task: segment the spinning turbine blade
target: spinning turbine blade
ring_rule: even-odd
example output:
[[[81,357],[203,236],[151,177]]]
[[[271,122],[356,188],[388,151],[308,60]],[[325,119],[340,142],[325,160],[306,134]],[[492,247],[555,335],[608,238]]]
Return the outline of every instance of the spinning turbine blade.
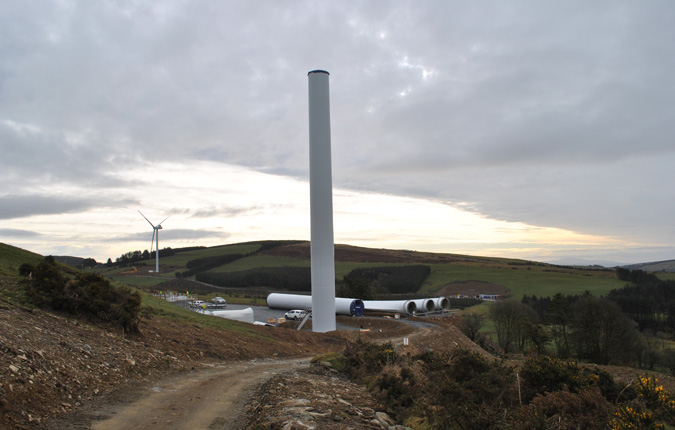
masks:
[[[147,217],[140,212],[140,210],[138,210],[138,211],[149,224],[154,228],[155,226],[151,223]]]
[[[150,253],[152,253],[152,251],[154,244],[154,242],[156,230],[153,226],[153,233],[151,241],[151,246]]]

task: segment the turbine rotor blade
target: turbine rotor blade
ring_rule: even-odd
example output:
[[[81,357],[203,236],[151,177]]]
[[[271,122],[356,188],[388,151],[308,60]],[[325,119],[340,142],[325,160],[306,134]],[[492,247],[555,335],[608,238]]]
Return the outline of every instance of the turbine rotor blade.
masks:
[[[153,228],[153,233],[151,241],[151,246],[150,253],[152,253],[152,250],[154,245],[154,241],[155,237],[156,229]]]
[[[168,216],[158,224],[158,226],[162,226],[160,225],[167,220],[170,216]]]
[[[138,211],[146,220],[153,228],[155,227],[150,221],[147,217],[140,212],[140,210],[138,210]]]

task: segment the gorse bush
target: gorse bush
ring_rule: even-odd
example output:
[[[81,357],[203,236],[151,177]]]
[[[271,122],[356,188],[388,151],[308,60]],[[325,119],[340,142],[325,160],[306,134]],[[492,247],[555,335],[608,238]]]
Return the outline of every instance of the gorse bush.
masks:
[[[55,310],[63,311],[90,319],[122,326],[126,332],[138,332],[139,314],[141,306],[141,295],[137,292],[133,292],[129,288],[113,286],[110,282],[101,276],[93,273],[77,274],[72,278],[66,275],[58,264],[48,257],[35,267],[25,267],[32,276],[28,281],[27,294],[33,303],[41,307],[48,307]]]
[[[577,393],[585,389],[598,388],[603,396],[608,400],[614,401],[621,390],[614,382],[610,375],[606,372],[596,368],[592,369],[581,366],[572,359],[563,360],[544,356],[526,359],[520,374],[522,381],[522,397],[524,402],[529,402],[538,394],[547,392],[566,391]]]
[[[359,341],[348,344],[344,352],[344,373],[367,386],[397,421],[416,429],[498,429],[502,430],[575,429],[595,430],[608,429],[663,429],[675,424],[675,399],[655,378],[643,377],[626,386],[617,384],[608,373],[593,367],[585,367],[572,360],[562,360],[543,356],[526,360],[518,372],[503,361],[487,358],[479,354],[464,350],[457,350],[451,353],[427,351],[416,355],[398,353],[390,344],[377,345]]]

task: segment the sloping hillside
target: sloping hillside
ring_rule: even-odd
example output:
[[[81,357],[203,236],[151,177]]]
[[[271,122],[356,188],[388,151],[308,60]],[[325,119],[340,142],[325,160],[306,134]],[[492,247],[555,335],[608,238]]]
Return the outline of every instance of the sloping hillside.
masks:
[[[335,248],[335,265],[336,281],[340,281],[354,269],[388,266],[413,265],[427,265],[431,270],[418,293],[431,295],[455,293],[469,295],[474,293],[477,285],[489,286],[489,291],[478,291],[487,294],[500,291],[517,300],[524,295],[551,296],[558,292],[573,294],[580,294],[587,290],[599,296],[614,288],[620,288],[623,284],[612,269],[603,270],[568,267],[523,260],[398,250],[376,249],[337,244]],[[160,259],[160,274],[154,273],[154,260],[145,260],[125,265],[99,269],[104,276],[141,288],[151,288],[170,279],[176,279],[177,274],[185,275],[190,265],[220,256],[238,256],[237,258],[217,266],[207,266],[208,273],[242,273],[263,268],[310,268],[310,245],[307,241],[287,244],[279,240],[226,245],[217,247],[194,249],[187,251],[175,250],[175,255]],[[247,287],[260,287],[261,294],[271,289],[263,285],[251,284]],[[194,280],[196,275],[191,274],[183,279]]]
[[[641,270],[649,272],[675,272],[675,260],[665,260],[667,261],[652,262],[636,264],[625,266],[624,267],[631,270]]]
[[[39,262],[42,256],[2,244],[2,274],[0,278],[0,410],[2,414],[0,428],[25,428],[30,425],[40,428],[40,422],[46,418],[74,411],[98,397],[176,372],[216,361],[238,360],[259,357],[305,356],[336,349],[343,345],[338,334],[319,334],[280,328],[262,327],[201,315],[144,294],[139,334],[125,334],[121,328],[80,318],[67,314],[34,307],[25,293],[23,282],[16,274],[22,261]]]

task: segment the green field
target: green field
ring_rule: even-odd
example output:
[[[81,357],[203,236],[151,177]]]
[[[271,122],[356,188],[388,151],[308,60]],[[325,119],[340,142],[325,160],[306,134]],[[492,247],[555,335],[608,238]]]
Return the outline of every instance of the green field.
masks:
[[[520,300],[525,295],[535,295],[539,297],[552,296],[559,292],[565,294],[580,294],[587,290],[596,295],[602,295],[614,288],[621,288],[625,283],[617,279],[614,272],[594,271],[585,271],[556,268],[552,266],[527,266],[479,265],[445,264],[431,265],[432,272],[426,281],[423,290],[432,293],[436,291],[444,285],[457,281],[478,281],[489,282],[505,286],[511,294],[512,299]]]
[[[35,265],[42,261],[44,257],[34,253],[2,243],[0,243],[0,275],[7,276],[18,276],[20,264],[27,263]]]

